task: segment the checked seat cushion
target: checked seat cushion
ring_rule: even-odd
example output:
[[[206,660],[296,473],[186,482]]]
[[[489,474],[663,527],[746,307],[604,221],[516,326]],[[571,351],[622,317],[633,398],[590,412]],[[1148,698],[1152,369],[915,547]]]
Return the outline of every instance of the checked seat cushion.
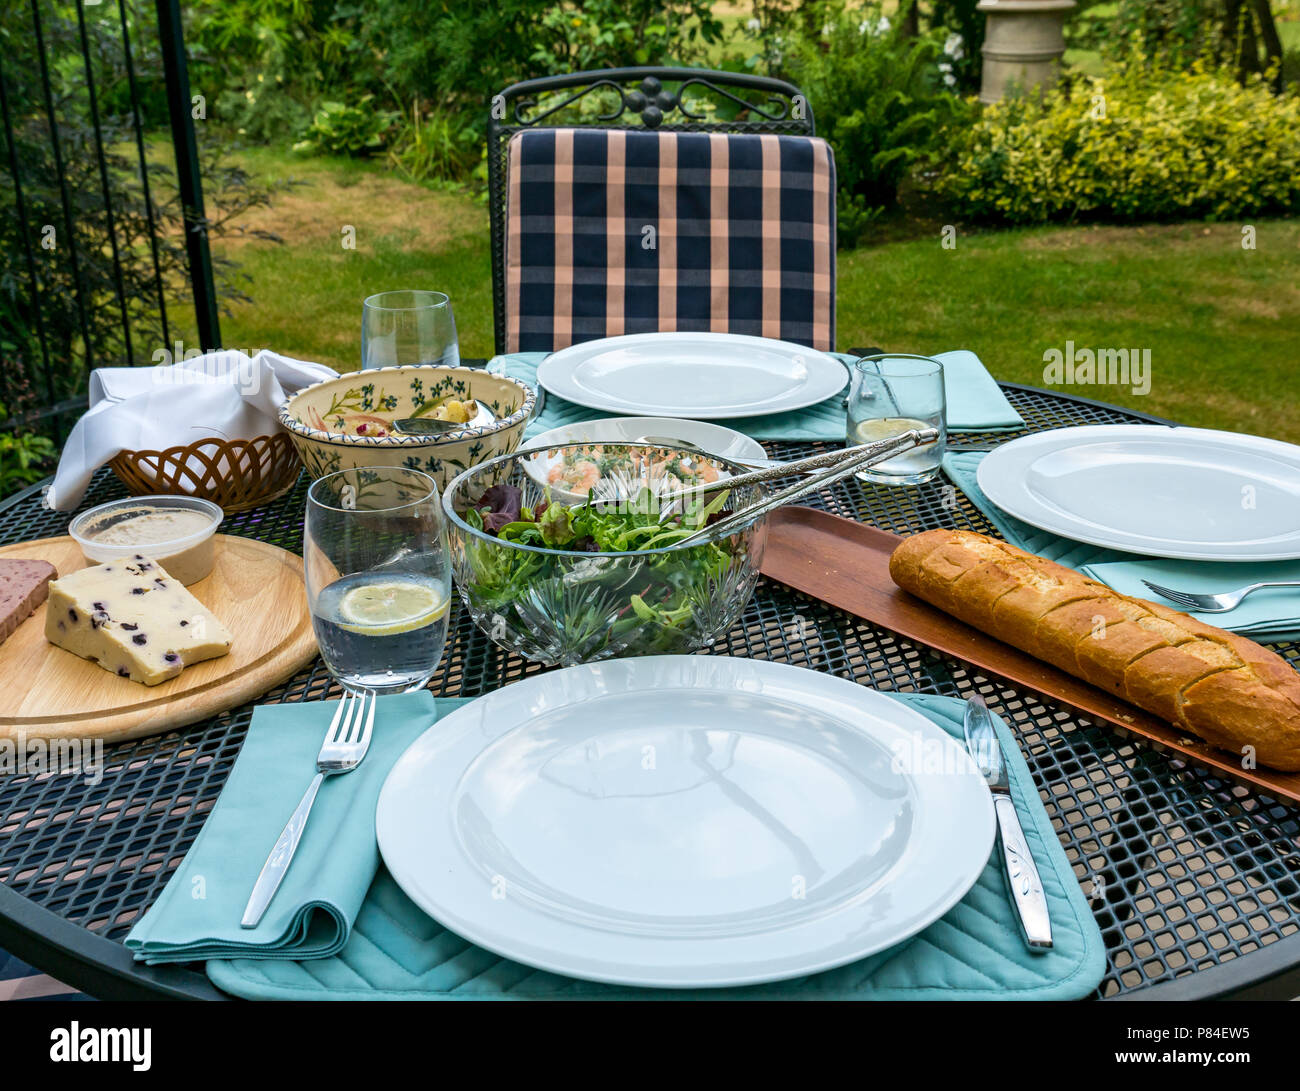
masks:
[[[835,165],[830,147],[820,138],[786,135],[540,128],[515,134],[509,143],[506,254],[507,352],[552,351],[595,338],[656,331],[723,332],[778,338],[829,351],[835,347]]]

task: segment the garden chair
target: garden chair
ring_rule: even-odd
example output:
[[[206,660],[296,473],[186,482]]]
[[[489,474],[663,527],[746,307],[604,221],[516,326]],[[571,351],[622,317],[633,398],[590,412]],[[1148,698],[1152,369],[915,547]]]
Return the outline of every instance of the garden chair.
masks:
[[[814,119],[799,89],[783,81],[741,74],[677,68],[627,68],[535,79],[512,85],[493,100],[488,141],[496,352],[551,351],[598,337],[662,330],[732,332],[782,338],[827,351],[835,347],[835,167],[830,147],[814,135]]]

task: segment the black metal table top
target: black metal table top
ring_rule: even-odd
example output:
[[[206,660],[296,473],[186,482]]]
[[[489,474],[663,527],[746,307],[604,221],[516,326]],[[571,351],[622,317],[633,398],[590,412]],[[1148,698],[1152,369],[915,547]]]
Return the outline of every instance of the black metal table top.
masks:
[[[1058,835],[1101,928],[1109,962],[1098,997],[1185,998],[1228,994],[1285,997],[1300,995],[1300,812],[1000,683],[806,596],[763,580],[737,627],[712,649],[715,653],[766,658],[827,671],[877,688],[965,696],[978,690],[1013,727]],[[0,947],[97,996],[219,996],[197,966],[148,968],[132,962],[121,941],[160,892],[197,835],[239,752],[254,706],[246,706],[174,733],[106,747],[102,781],[59,775],[0,775]],[[983,516],[943,481],[909,488],[840,484],[820,495],[817,506],[900,533],[954,525],[996,534]],[[476,696],[541,669],[494,647],[461,610],[453,622],[444,659],[430,687],[441,696]],[[1119,408],[1024,387],[1003,386],[1032,431],[1077,424],[1153,420]],[[228,516],[222,532],[252,537],[301,553],[305,477],[289,494],[264,508]],[[42,510],[36,489],[0,505],[0,545],[63,533],[71,516]],[[263,701],[320,700],[336,689],[318,660]],[[96,477],[82,508],[120,496],[121,486],[105,470]],[[1013,434],[962,435],[953,447],[1011,439]],[[819,445],[770,445],[779,458],[810,452]],[[1300,645],[1274,645],[1294,663],[1300,663]]]

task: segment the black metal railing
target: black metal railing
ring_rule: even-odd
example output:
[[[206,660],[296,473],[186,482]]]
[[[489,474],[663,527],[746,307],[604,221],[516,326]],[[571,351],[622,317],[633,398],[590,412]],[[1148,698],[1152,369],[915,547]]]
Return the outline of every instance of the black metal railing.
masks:
[[[87,375],[95,366],[151,364],[182,328],[205,350],[220,346],[219,320],[179,0],[12,0],[0,10],[0,178],[0,431],[42,431],[61,441],[73,417],[84,409]]]

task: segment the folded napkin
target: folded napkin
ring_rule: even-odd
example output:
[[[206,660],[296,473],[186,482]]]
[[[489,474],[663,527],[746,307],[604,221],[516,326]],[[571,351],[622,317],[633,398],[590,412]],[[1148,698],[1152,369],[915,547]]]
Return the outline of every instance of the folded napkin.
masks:
[[[251,358],[238,350],[221,350],[166,366],[103,368],[93,371],[89,383],[89,408],[74,427],[65,444],[53,483],[45,489],[44,504],[54,510],[72,510],[80,501],[95,471],[122,451],[163,450],[210,437],[250,439],[282,430],[276,413],[288,396],[304,387],[338,374],[331,368],[263,351]]]
[[[1121,593],[1179,608],[1140,583],[1144,579],[1179,590],[1221,592],[1257,582],[1281,579],[1300,579],[1300,562],[1205,562],[1158,559],[1082,543],[1030,526],[997,508],[978,487],[977,472],[984,453],[949,452],[943,459],[943,471],[1012,544],[1079,571]],[[1300,588],[1260,590],[1230,613],[1190,615],[1216,627],[1273,642],[1300,639]]]
[[[224,991],[249,999],[304,1000],[700,999],[1059,1000],[1086,998],[1098,987],[1106,968],[1102,937],[1010,730],[995,716],[995,726],[1007,756],[1011,788],[1029,844],[1040,869],[1052,919],[1055,948],[1033,953],[1023,946],[996,850],[973,888],[959,904],[913,939],[841,968],[790,981],[731,989],[665,990],[612,986],[564,977],[527,967],[471,944],[420,911],[381,867],[359,911],[351,938],[339,954],[310,962],[241,958],[211,960],[205,965],[209,978]],[[960,739],[964,701],[934,695],[892,695]]]
[[[315,760],[337,702],[269,705],[256,708],[245,742],[221,794],[195,842],[161,894],[124,941],[136,959],[152,964],[235,957],[250,959],[327,958],[347,945],[354,919],[379,866],[374,817],[380,789],[395,760],[425,729],[465,701],[436,698],[426,691],[378,698],[372,741],[366,759],[351,773],[325,778],[292,864],[261,923],[254,930],[239,927],[244,907],[269,852],[315,774]]]
[[[968,350],[955,350],[936,354],[933,358],[943,363],[948,430],[955,432],[1014,431],[1024,428],[1025,423],[975,353]]]
[[[938,354],[935,358],[943,363],[949,431],[998,431],[1022,429],[1024,423],[973,351],[959,350]],[[785,442],[819,441],[840,442],[847,438],[844,392],[804,409],[735,420],[718,421],[758,440]],[[611,416],[610,412],[577,406],[548,392],[542,412],[531,421],[524,434],[527,439],[553,428]],[[537,386],[537,369],[548,353],[535,352],[498,356],[489,361],[488,369]],[[834,354],[848,365],[855,357],[843,354]]]

